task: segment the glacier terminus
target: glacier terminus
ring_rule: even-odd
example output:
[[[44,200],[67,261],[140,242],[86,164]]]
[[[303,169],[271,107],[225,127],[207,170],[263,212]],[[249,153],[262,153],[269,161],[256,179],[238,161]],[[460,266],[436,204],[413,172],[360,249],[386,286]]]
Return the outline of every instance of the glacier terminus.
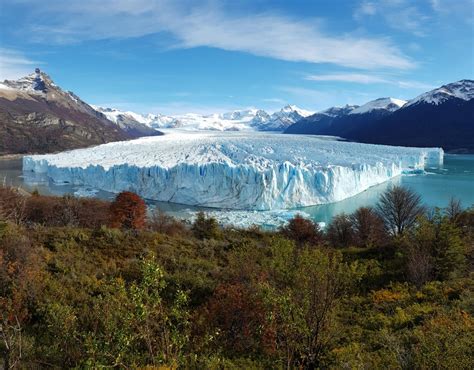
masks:
[[[440,166],[443,161],[443,150],[439,148],[415,148],[365,144],[341,141],[326,137],[291,135],[260,132],[194,132],[171,130],[163,136],[142,138],[130,141],[109,143],[89,148],[73,150],[56,154],[23,156],[23,170],[45,174],[55,182],[87,186],[111,192],[132,191],[148,199],[198,206],[247,210],[273,210],[294,208],[336,202],[357,194],[371,187],[407,172],[422,172],[426,166]]]

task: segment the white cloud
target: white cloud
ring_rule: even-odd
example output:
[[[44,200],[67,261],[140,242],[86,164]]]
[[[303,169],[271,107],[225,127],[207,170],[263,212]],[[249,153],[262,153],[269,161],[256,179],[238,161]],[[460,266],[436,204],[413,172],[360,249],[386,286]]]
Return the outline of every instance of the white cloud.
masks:
[[[361,2],[354,12],[354,16],[356,19],[360,19],[366,16],[372,16],[376,14],[377,12],[377,6],[372,2],[366,1]]]
[[[377,2],[362,1],[354,11],[353,15],[356,20],[364,21],[365,17],[377,15],[386,21],[389,27],[397,30],[411,33],[419,37],[426,36],[426,22],[431,19],[429,16],[420,11],[418,7],[411,4],[414,3],[407,0],[380,0]],[[440,0],[432,0],[436,2]]]
[[[283,104],[286,104],[286,101],[284,99],[278,98],[265,98],[261,100],[264,102],[271,103]]]
[[[211,47],[225,50],[245,52],[255,55],[289,61],[315,63],[328,63],[362,69],[378,69],[382,68],[407,69],[414,67],[415,63],[387,38],[360,37],[347,34],[331,35],[322,31],[318,19],[293,19],[289,17],[271,13],[258,13],[236,14],[227,12],[213,3],[195,5],[164,0],[136,0],[132,1],[118,0],[83,0],[79,2],[68,2],[53,0],[39,4],[30,0],[31,12],[37,12],[43,16],[34,18],[49,22],[32,26],[34,36],[37,41],[67,43],[93,39],[126,38],[145,36],[164,32],[173,36],[175,40],[174,47],[179,48]]]
[[[10,49],[4,48],[0,48],[0,80],[9,79],[17,79],[33,72],[35,67],[41,63],[28,58],[21,53],[17,51]]]
[[[433,85],[417,81],[405,80],[399,80],[392,77],[387,77],[382,75],[372,74],[348,73],[336,73],[332,74],[309,75],[305,77],[306,80],[313,81],[342,82],[349,83],[372,84],[377,83],[395,85],[401,88],[408,89],[433,89]]]
[[[432,84],[429,84],[417,81],[397,81],[396,83],[399,87],[409,89],[416,89],[425,90],[434,89],[436,86]]]
[[[369,75],[365,74],[349,73],[340,73],[338,74],[309,75],[305,77],[306,80],[315,81],[330,81],[349,82],[366,84],[375,83],[386,83],[387,80],[378,76]]]

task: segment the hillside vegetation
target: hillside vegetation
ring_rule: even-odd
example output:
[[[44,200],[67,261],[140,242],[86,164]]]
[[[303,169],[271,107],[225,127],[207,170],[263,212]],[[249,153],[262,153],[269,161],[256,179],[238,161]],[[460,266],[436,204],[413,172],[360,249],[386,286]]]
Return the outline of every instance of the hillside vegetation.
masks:
[[[425,210],[418,196],[407,189],[395,187],[383,194],[376,208],[362,208],[349,215],[338,215],[323,231],[310,221],[297,216],[286,226],[275,232],[262,231],[256,227],[244,230],[220,227],[215,220],[201,213],[193,224],[180,222],[160,213],[151,213],[145,220],[145,204],[136,194],[122,193],[114,203],[69,197],[24,196],[12,188],[0,188],[0,362],[7,368],[207,368],[214,369],[307,368],[474,369],[474,282],[473,277],[474,209],[463,209],[454,199],[445,209]]]

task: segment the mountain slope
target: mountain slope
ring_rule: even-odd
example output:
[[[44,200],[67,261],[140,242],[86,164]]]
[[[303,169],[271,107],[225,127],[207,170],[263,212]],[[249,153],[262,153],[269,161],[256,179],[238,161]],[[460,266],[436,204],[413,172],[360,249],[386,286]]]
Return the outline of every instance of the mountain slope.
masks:
[[[336,110],[335,114],[328,114],[336,108],[321,112],[295,123],[287,129],[284,133],[331,135],[340,136],[350,140],[367,143],[412,146],[432,146],[443,147],[446,151],[465,152],[474,153],[474,80],[460,80],[427,92],[407,102],[391,98],[381,98],[368,103],[349,112]]]
[[[37,70],[36,72],[13,82],[7,80],[0,84],[0,154],[37,152],[44,153],[89,146],[114,141],[125,140],[136,137],[126,132],[72,93],[64,91],[55,84],[48,75]]]
[[[412,146],[440,146],[449,151],[466,152],[474,152],[474,80],[462,80],[457,82],[443,86],[421,95],[405,104],[402,108],[352,134],[349,139],[370,143]]]
[[[173,116],[168,116],[160,114],[147,114],[145,115],[129,111],[123,111],[113,108],[105,108],[97,106],[93,106],[97,111],[103,113],[110,120],[118,124],[125,129],[133,124],[142,124],[155,129],[166,128],[178,128],[193,131],[200,130],[223,131],[245,131],[249,130],[266,131],[282,131],[297,121],[313,113],[302,109],[292,105],[287,105],[280,110],[270,115],[266,111],[254,108],[241,110],[237,110],[219,114],[212,114],[204,115],[191,113]]]
[[[96,111],[101,113],[105,115],[107,119],[115,123],[124,131],[128,134],[134,137],[153,136],[159,135],[160,133],[154,129],[151,124],[154,120],[154,117],[149,116],[147,117],[131,112],[123,112],[116,109],[110,108],[104,108],[97,106],[91,105]]]
[[[259,130],[264,131],[283,131],[295,123],[306,117],[310,116],[313,112],[306,111],[294,105],[287,105],[280,110],[276,112],[269,116],[267,120],[257,125],[253,125]]]
[[[326,135],[330,135],[332,125],[334,121],[347,115],[359,106],[347,105],[343,107],[333,107],[323,111],[316,113],[298,121],[287,128],[283,133],[292,134],[305,134]]]

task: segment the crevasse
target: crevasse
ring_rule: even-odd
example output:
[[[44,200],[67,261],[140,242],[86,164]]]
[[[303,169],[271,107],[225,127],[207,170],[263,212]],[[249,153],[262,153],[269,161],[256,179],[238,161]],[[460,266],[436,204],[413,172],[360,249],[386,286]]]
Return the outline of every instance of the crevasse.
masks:
[[[145,198],[162,201],[221,208],[263,210],[292,208],[340,201],[363,191],[372,186],[386,181],[407,171],[422,170],[425,166],[442,165],[443,151],[439,148],[409,148],[350,143],[309,136],[268,134],[264,133],[196,133],[173,131],[162,137],[144,138],[126,142],[111,143],[91,148],[75,150],[58,154],[25,156],[23,162],[23,170],[47,174],[53,181],[88,186],[112,192],[127,190],[133,191]]]

